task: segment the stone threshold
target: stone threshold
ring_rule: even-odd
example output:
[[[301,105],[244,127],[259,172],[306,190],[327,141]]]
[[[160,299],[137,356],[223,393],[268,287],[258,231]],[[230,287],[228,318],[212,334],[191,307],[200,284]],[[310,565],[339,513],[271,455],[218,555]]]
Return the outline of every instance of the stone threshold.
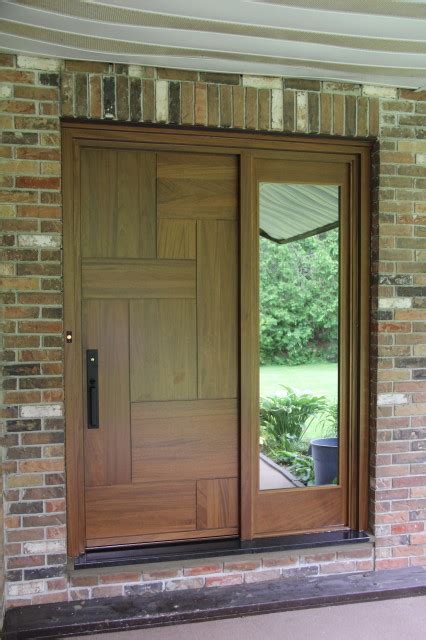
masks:
[[[320,554],[357,551],[361,549],[373,554],[375,538],[370,533],[368,539],[363,540],[360,547],[360,541],[317,545],[308,545],[298,548],[287,548],[278,550],[258,551],[247,553],[221,554],[215,553],[210,556],[206,556],[168,559],[164,558],[151,560],[147,559],[127,564],[123,563],[92,566],[83,566],[75,567],[75,559],[69,558],[67,566],[67,574],[69,578],[76,577],[110,576],[119,575],[123,573],[133,573],[136,569],[144,572],[159,571],[172,569],[196,567],[211,562],[223,563],[228,562],[242,562],[254,560],[260,557],[269,559]],[[303,563],[303,567],[310,566]]]
[[[293,577],[283,580],[204,590],[193,590],[147,594],[141,596],[102,598],[64,603],[34,605],[8,610],[6,614],[3,636],[6,640],[32,640],[46,638],[72,637],[78,635],[139,629],[265,613],[388,599],[426,595],[426,569],[421,567],[406,569],[383,570],[374,572],[343,574],[310,578]]]
[[[260,538],[248,541],[243,541],[239,539],[201,540],[186,541],[181,543],[144,545],[140,547],[124,547],[90,550],[74,560],[74,568],[77,570],[100,567],[110,567],[124,565],[194,559],[203,560],[220,556],[227,556],[259,554],[277,551],[298,551],[310,548],[319,548],[331,545],[339,545],[368,544],[372,538],[367,532],[348,529],[302,534],[294,534],[276,537]]]

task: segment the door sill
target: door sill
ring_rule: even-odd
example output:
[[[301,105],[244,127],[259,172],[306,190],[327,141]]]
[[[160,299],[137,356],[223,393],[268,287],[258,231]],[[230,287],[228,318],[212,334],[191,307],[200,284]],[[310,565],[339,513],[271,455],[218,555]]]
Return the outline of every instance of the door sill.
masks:
[[[168,543],[161,543],[137,546],[121,546],[93,549],[89,549],[82,555],[74,559],[74,568],[79,569],[159,562],[249,554],[253,554],[337,545],[365,543],[370,541],[370,536],[364,531],[348,529],[323,532],[282,536],[267,538],[260,538],[248,541],[243,541],[238,538],[207,539],[202,541],[185,541],[172,544]]]

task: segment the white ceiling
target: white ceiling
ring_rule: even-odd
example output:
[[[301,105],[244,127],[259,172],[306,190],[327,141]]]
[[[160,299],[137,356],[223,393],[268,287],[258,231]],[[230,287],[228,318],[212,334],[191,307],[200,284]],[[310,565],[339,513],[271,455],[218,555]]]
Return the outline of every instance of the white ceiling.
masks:
[[[339,187],[334,185],[322,185],[287,183],[259,183],[259,222],[261,233],[272,240],[282,243],[287,243],[299,238],[319,233],[337,226],[339,218]]]
[[[136,64],[174,68],[372,83],[415,88],[426,87],[426,0],[102,0],[0,0],[0,49],[32,55]]]

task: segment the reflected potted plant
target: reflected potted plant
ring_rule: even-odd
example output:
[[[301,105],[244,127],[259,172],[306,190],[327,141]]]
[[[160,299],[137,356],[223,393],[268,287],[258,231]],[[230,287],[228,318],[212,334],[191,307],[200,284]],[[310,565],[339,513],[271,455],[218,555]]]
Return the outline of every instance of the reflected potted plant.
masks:
[[[282,385],[282,391],[271,397],[261,398],[260,411],[260,421],[261,433],[260,442],[262,449],[262,454],[277,464],[281,465],[304,485],[314,485],[313,460],[308,450],[309,446],[306,436],[311,420],[327,411],[327,401],[325,396],[318,396],[308,392],[300,392],[290,387]]]
[[[327,406],[323,413],[322,428],[324,436],[311,441],[310,447],[314,465],[314,473],[315,485],[337,484],[338,478],[339,447],[338,430],[338,403],[332,403]]]

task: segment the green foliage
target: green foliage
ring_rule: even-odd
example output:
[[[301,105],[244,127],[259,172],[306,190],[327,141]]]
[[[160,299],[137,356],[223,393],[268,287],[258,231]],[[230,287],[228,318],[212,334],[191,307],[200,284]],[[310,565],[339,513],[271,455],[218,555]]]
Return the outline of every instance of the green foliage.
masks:
[[[327,400],[325,396],[317,396],[307,393],[299,393],[287,386],[283,386],[284,394],[261,399],[260,408],[260,423],[270,443],[276,445],[291,448],[292,443],[297,443],[301,441],[313,417],[327,409]]]
[[[327,438],[330,437],[338,437],[338,404],[334,402],[329,402],[322,413],[320,422],[319,426],[319,430],[321,433],[321,437]]]
[[[260,350],[261,364],[284,364],[293,365],[325,360],[336,361],[338,340],[338,230],[334,229],[296,242],[280,245],[264,238],[260,238]]]
[[[313,460],[308,454],[309,445],[305,438],[306,432],[312,419],[319,414],[327,411],[328,405],[326,397],[304,393],[300,394],[289,387],[283,387],[285,394],[261,399],[260,408],[260,427],[262,451],[277,463],[287,466],[298,479],[305,484],[312,484],[314,480],[313,471]]]
[[[306,485],[313,485],[315,480],[314,475],[314,466],[313,459],[311,456],[298,452],[293,452],[279,449],[274,451],[273,455],[274,455],[273,459],[279,464],[286,466],[296,478]]]

